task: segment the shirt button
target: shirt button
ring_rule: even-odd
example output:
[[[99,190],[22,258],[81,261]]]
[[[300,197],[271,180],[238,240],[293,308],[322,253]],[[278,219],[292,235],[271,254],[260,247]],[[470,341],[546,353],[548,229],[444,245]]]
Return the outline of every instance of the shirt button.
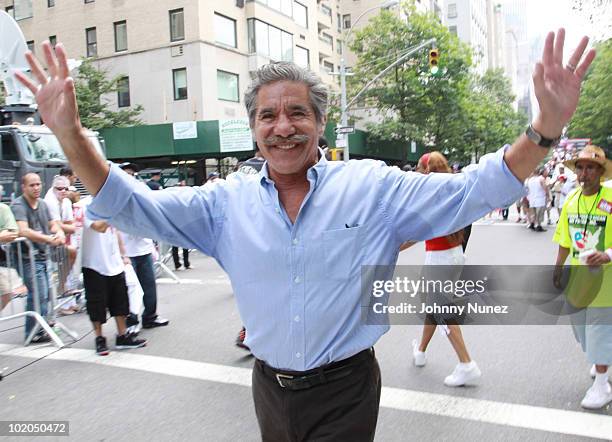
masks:
[[[299,242],[297,238],[294,238],[292,242],[294,245],[297,245]]]
[[[280,213],[280,208],[277,208],[275,209],[276,213]]]
[[[299,358],[297,359],[301,358],[301,353],[299,352],[297,353],[296,354],[296,358]]]
[[[297,285],[298,284],[301,282],[301,278],[298,276],[297,275],[294,279],[294,281]]]
[[[294,321],[296,322],[300,322],[300,317],[301,316],[297,315],[294,317]]]

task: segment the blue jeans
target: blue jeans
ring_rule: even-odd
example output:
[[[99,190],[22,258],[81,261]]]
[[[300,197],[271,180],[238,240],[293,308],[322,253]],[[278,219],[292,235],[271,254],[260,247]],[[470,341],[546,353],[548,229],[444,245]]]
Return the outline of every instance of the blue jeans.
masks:
[[[36,283],[34,283],[32,272],[32,265],[28,262],[23,264],[23,273],[22,277],[28,290],[26,310],[29,311],[35,311],[34,302],[35,284],[38,291],[40,306],[40,314],[45,318],[47,314],[49,297],[49,286],[48,282],[46,261],[35,261],[34,266],[34,278],[36,278]],[[36,323],[35,319],[27,315],[25,325],[25,336],[27,337]]]
[[[156,312],[157,298],[156,285],[152,254],[143,255],[135,257],[131,257],[131,262],[144,293],[143,297],[144,311],[142,315],[142,324],[153,321],[157,316]]]

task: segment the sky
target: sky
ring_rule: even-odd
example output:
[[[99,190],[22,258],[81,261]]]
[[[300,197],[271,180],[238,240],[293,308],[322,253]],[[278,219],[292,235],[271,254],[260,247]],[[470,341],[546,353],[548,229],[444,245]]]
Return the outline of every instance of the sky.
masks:
[[[543,37],[551,30],[556,30],[560,27],[566,28],[566,46],[567,50],[575,48],[584,34],[592,38],[595,35],[601,36],[604,20],[609,24],[612,19],[610,15],[606,16],[599,16],[600,20],[596,21],[594,25],[588,22],[584,15],[572,9],[573,0],[530,0],[528,3],[528,33],[531,41],[539,35]],[[612,12],[610,6],[611,2],[608,0],[608,11]]]

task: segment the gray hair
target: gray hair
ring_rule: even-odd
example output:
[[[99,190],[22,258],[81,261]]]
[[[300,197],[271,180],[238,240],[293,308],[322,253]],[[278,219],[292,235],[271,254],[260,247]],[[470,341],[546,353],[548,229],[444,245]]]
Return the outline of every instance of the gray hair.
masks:
[[[60,175],[56,175],[53,180],[52,185],[54,187],[58,185],[63,185],[67,188],[70,184],[70,182],[68,178],[64,176]]]
[[[310,70],[299,66],[291,62],[273,62],[263,66],[257,70],[252,81],[245,94],[244,99],[251,127],[253,127],[257,108],[257,96],[261,87],[270,84],[281,81],[291,81],[303,83],[308,87],[309,91],[310,103],[315,113],[316,118],[319,123],[323,123],[324,118],[327,112],[328,98],[328,91],[319,76]]]

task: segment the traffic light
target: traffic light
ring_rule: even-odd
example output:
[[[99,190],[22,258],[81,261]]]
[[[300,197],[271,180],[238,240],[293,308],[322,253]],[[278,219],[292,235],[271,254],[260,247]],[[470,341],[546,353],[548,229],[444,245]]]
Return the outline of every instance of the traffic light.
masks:
[[[439,50],[436,48],[434,48],[429,51],[429,65],[430,71],[434,76],[439,70]]]

